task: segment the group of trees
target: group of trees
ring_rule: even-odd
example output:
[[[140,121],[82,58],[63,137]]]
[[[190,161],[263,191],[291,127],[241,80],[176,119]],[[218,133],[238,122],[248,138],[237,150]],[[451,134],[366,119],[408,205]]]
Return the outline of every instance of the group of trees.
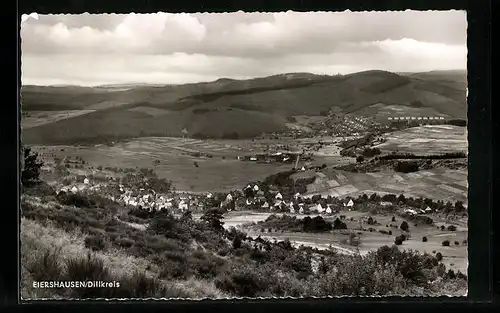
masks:
[[[21,147],[22,154],[21,163],[21,182],[22,186],[27,187],[32,187],[40,182],[40,170],[44,163],[38,159],[38,153],[32,152],[30,148],[25,147]]]
[[[419,165],[417,162],[405,161],[398,161],[394,166],[394,170],[397,172],[406,173],[417,172],[419,169]]]

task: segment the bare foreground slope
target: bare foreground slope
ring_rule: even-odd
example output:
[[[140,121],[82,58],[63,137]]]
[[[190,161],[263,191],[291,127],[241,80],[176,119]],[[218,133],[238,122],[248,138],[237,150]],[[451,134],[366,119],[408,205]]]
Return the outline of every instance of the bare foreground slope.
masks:
[[[245,81],[222,79],[215,82],[175,86],[23,87],[23,144],[33,149],[25,154],[21,208],[21,292],[23,298],[189,298],[411,295],[465,295],[467,291],[467,153],[464,82],[458,72],[395,74],[379,70],[335,77],[306,74],[286,74]],[[34,289],[33,281],[120,281],[120,288],[86,288]],[[395,121],[392,117],[415,117]]]

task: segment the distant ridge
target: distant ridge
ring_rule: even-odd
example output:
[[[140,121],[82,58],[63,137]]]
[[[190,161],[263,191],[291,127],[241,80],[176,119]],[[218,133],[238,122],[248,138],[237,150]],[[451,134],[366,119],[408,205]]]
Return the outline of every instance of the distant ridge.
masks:
[[[421,73],[400,74],[377,70],[373,70],[343,75],[319,75],[308,73],[286,73],[263,77],[239,80],[224,78],[209,82],[174,85],[142,84],[115,84],[92,87],[67,86],[57,87],[24,86],[21,90],[23,111],[50,111],[98,109],[94,112],[23,130],[23,140],[29,143],[60,143],[101,142],[111,138],[131,138],[143,136],[180,136],[222,138],[252,138],[264,132],[274,132],[287,129],[288,120],[296,116],[319,116],[333,108],[338,112],[373,116],[382,111],[396,109],[409,114],[444,115],[456,118],[466,118],[466,76],[464,71],[436,71]]]

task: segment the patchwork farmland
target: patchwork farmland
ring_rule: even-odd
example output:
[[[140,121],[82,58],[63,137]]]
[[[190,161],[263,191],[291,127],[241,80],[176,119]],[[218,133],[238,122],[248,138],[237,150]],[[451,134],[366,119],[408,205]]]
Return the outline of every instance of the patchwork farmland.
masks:
[[[397,151],[403,153],[412,153],[418,155],[424,155],[441,154],[451,152],[467,152],[467,128],[448,125],[424,125],[426,126],[415,127],[387,134],[384,136],[387,141],[381,144],[374,146],[381,150],[387,152]]]
[[[316,178],[314,183],[308,186],[308,194],[312,195],[317,194],[328,195],[336,197],[357,196],[364,193],[369,194],[375,193],[382,194],[404,194],[410,197],[424,197],[446,201],[461,201],[467,204],[467,172],[463,170],[432,169],[413,173],[395,173],[391,171],[368,173],[356,173],[334,170],[328,170],[320,173],[316,173]]]

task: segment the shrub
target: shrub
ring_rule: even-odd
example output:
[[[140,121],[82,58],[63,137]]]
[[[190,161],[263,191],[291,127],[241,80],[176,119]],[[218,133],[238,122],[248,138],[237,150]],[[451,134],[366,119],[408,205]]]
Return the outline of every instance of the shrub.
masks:
[[[96,235],[92,236],[87,236],[84,241],[85,247],[90,249],[94,251],[99,251],[105,249],[106,246],[105,241],[103,237],[99,235]]]
[[[441,225],[440,227],[441,231],[445,231],[446,229],[444,225]]]
[[[427,242],[428,241],[427,237],[424,236],[422,239],[423,242]]]
[[[397,245],[401,245],[403,243],[403,239],[402,238],[398,236],[398,237],[395,238],[395,244]]]
[[[241,297],[255,297],[261,292],[267,289],[269,285],[269,276],[258,268],[257,268],[248,264],[246,265],[239,265],[233,266],[220,275],[215,280],[216,287],[220,289]]]
[[[66,275],[69,280],[76,281],[88,281],[86,280],[97,281],[99,280],[104,281],[109,281],[110,273],[108,269],[104,265],[104,261],[96,257],[89,253],[86,258],[82,258],[78,257],[72,258],[66,260],[67,275]]]
[[[409,226],[407,222],[405,221],[403,221],[400,226],[400,229],[404,231],[408,231],[409,230]]]
[[[396,222],[396,219],[394,215],[391,220],[392,222]]]
[[[436,272],[439,277],[443,277],[446,273],[446,267],[443,263],[439,263],[436,269]]]
[[[451,279],[456,279],[456,275],[454,271],[451,269],[450,268],[446,274],[446,278]]]
[[[347,229],[347,225],[338,218],[336,218],[333,225],[333,229]]]
[[[137,217],[141,219],[146,219],[152,217],[152,214],[146,210],[138,208],[133,208],[129,210],[127,214],[131,216],[133,216]]]
[[[405,173],[415,172],[419,170],[419,166],[418,163],[414,162],[402,161],[400,161],[395,164],[394,169],[395,171]]]
[[[37,257],[33,263],[27,264],[27,268],[30,273],[35,281],[52,281],[59,280],[61,277],[62,267],[59,261],[58,256],[56,252],[45,251],[41,256]]]
[[[222,231],[224,230],[223,226],[224,222],[222,222],[223,217],[222,212],[219,208],[213,208],[208,210],[202,215],[200,219],[206,223],[209,227],[218,232]]]
[[[455,246],[456,245],[459,245],[460,244],[459,241],[454,241]]]
[[[452,225],[449,225],[447,228],[448,231],[455,231],[456,230],[456,226]]]
[[[442,246],[449,246],[450,245],[450,241],[448,240],[446,240],[442,242]]]
[[[437,252],[436,254],[436,258],[439,262],[442,261],[443,257],[441,252]]]
[[[233,238],[232,245],[233,249],[239,249],[241,246],[242,245],[242,241],[241,237],[237,236]]]
[[[170,294],[168,289],[162,284],[161,280],[156,279],[148,277],[145,273],[136,272],[131,276],[120,279],[120,287],[116,292],[115,297],[126,298],[133,298],[174,297],[178,297],[182,296],[182,292]]]
[[[364,157],[361,155],[360,155],[356,157],[356,162],[360,163],[364,161]]]
[[[90,198],[86,196],[81,194],[77,194],[62,192],[60,192],[56,197],[57,201],[64,205],[73,205],[77,207],[95,208],[96,206],[96,202],[92,199],[88,199]]]
[[[32,153],[31,148],[23,148],[23,159],[21,175],[21,182],[23,186],[27,187],[35,185],[40,182],[39,175],[40,177],[40,169],[44,163],[38,160],[38,153]]]

